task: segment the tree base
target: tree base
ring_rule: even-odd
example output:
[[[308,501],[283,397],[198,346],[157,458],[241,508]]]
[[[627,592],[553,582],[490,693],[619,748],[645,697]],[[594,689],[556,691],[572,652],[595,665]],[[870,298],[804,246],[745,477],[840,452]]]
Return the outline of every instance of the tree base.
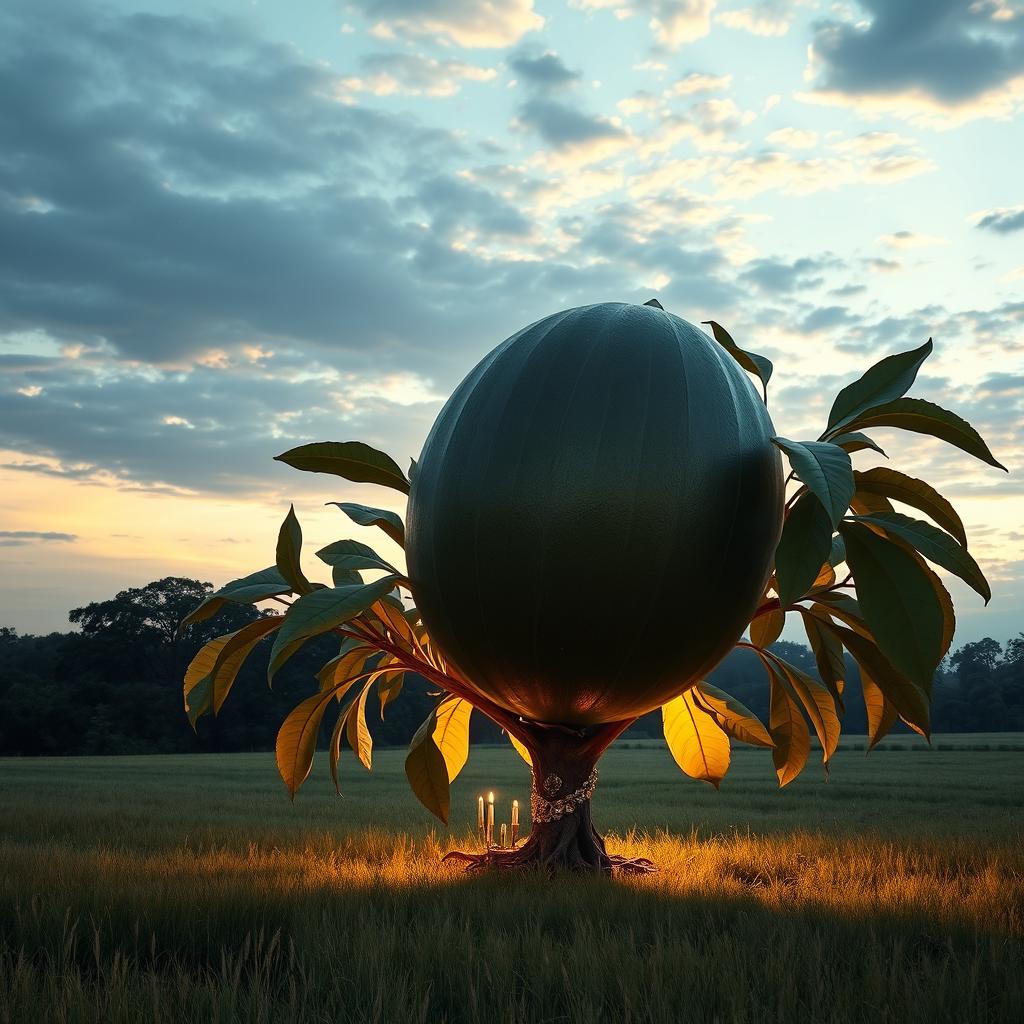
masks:
[[[464,862],[467,872],[541,870],[548,872],[565,871],[605,875],[650,873],[658,870],[650,860],[608,854],[602,837],[592,824],[590,795],[596,780],[595,764],[607,744],[603,735],[595,742],[580,736],[542,733],[531,737],[529,748],[533,765],[532,830],[525,842],[515,849],[492,848],[482,853],[450,852],[442,860]]]
[[[584,856],[581,852],[547,853],[541,848],[541,844],[533,844],[528,840],[522,846],[512,850],[494,849],[478,854],[454,851],[444,856],[441,860],[463,862],[467,873],[491,871],[496,872],[541,871],[551,874],[561,871],[608,876],[623,874],[649,874],[658,870],[652,861],[645,858],[629,858],[618,855],[609,855],[603,849],[591,857]]]

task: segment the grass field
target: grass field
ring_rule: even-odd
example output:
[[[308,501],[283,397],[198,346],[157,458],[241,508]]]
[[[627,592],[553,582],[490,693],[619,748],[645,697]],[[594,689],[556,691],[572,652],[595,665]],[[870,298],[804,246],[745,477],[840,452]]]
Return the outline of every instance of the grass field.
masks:
[[[721,792],[684,778],[658,743],[612,749],[602,763],[594,815],[616,851],[651,856],[662,870],[640,879],[467,877],[438,859],[447,849],[472,846],[476,794],[493,787],[500,807],[514,796],[528,804],[528,771],[509,749],[477,748],[453,789],[453,832],[434,827],[405,784],[401,751],[380,751],[372,776],[343,759],[343,799],[335,795],[322,759],[293,806],[284,793],[270,755],[0,760],[0,1022],[132,1021],[599,1022],[979,1022],[1024,1020],[1024,736],[936,737],[934,750],[906,737],[867,758],[847,740],[826,783],[818,765],[784,791],[776,790],[767,751],[739,750]]]

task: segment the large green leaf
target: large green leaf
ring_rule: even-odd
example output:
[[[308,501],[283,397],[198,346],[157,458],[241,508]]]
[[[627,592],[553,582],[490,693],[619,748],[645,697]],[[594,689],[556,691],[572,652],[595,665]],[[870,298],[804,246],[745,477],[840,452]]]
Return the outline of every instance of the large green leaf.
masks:
[[[364,569],[383,570],[397,577],[401,576],[398,570],[375,552],[371,547],[354,540],[340,540],[328,545],[317,552],[317,557],[336,570],[349,571]]]
[[[766,389],[773,372],[773,364],[767,358],[744,350],[738,347],[728,332],[719,324],[713,321],[702,322],[711,327],[715,339],[733,358],[741,367],[757,376],[761,382],[764,397],[767,401]]]
[[[806,492],[799,497],[787,516],[775,555],[776,575],[780,600],[783,606],[788,606],[800,598],[813,586],[824,563],[828,560],[832,544],[832,525],[828,513],[814,494]]]
[[[299,594],[304,594],[313,589],[302,570],[301,563],[302,531],[292,505],[279,530],[276,552],[276,561],[277,567],[283,578],[287,580],[292,590]]]
[[[702,679],[693,687],[692,692],[695,702],[712,717],[727,735],[745,743],[769,748],[774,745],[769,733],[758,717],[736,698]]]
[[[185,694],[185,711],[191,725],[196,731],[199,718],[210,711],[212,706],[212,686],[210,676],[207,674],[196,681]]]
[[[857,521],[875,525],[910,544],[928,560],[943,567],[963,580],[988,602],[991,598],[991,589],[975,559],[947,533],[928,523],[894,512],[853,517]]]
[[[889,661],[925,690],[929,686],[941,656],[943,629],[943,611],[930,582],[913,556],[899,545],[875,533],[867,526],[859,522],[845,521],[839,525],[846,547],[848,565],[854,577],[859,604],[872,634]]]
[[[662,706],[664,735],[670,751],[678,766],[691,778],[710,782],[717,790],[728,769],[731,755],[729,738],[713,717],[696,704],[691,691],[687,691]]]
[[[833,633],[827,630],[820,617],[822,613],[805,609],[801,605],[800,610],[806,634],[814,656],[819,675],[841,710],[844,709],[842,696],[845,684],[846,670],[842,646]],[[813,606],[820,609],[820,605]]]
[[[785,786],[799,775],[806,764],[810,747],[810,738],[807,724],[795,699],[791,694],[782,675],[776,667],[762,654],[762,659],[770,678],[770,705],[769,732],[774,744],[772,754],[780,788]]]
[[[409,494],[409,481],[395,462],[387,455],[361,442],[321,442],[303,445],[290,450],[274,458],[300,470],[332,474],[356,482],[370,482],[393,488],[404,493]]]
[[[918,553],[908,546],[908,550],[918,561],[923,571],[929,580],[943,613],[943,635],[940,650],[940,659],[945,656],[951,645],[956,626],[955,611],[951,596],[937,575]]]
[[[434,709],[414,735],[405,762],[405,771],[412,790],[422,804],[445,824],[447,824],[450,810],[450,795],[448,769],[445,759],[432,737],[437,725],[437,715]]]
[[[892,504],[885,496],[869,492],[861,492],[857,491],[851,502],[850,510],[856,514],[873,514],[877,512],[890,512],[894,511]]]
[[[845,562],[845,547],[841,535],[835,534],[832,538],[828,560],[829,563],[834,569]]]
[[[860,432],[853,432],[849,433],[843,433],[830,438],[831,443],[835,444],[851,454],[864,450],[873,450],[887,458],[885,451],[867,435]]]
[[[904,720],[923,735],[928,736],[930,727],[929,701],[926,692],[891,663],[871,640],[852,630],[831,622],[827,627],[833,630],[861,668],[876,683]]]
[[[902,398],[872,409],[859,417],[854,425],[861,427],[888,426],[937,437],[957,447],[985,463],[1008,472],[1006,468],[994,458],[984,441],[969,423],[957,415],[933,403],[920,399]]]
[[[851,628],[874,642],[857,601],[847,595],[837,591],[825,592],[815,595],[816,601],[825,603],[812,605],[811,609],[819,618],[834,616],[844,622]]]
[[[395,576],[386,576],[372,583],[317,590],[301,597],[292,604],[276,637],[268,668],[268,682],[301,643],[313,636],[326,632],[361,614],[394,586]]]
[[[391,539],[400,546],[404,548],[405,544],[405,531],[404,524],[400,516],[391,511],[348,502],[329,502],[338,507],[353,521],[360,525],[367,526],[377,526]]]
[[[955,537],[963,547],[967,548],[967,538],[960,516],[949,502],[927,483],[894,470],[883,467],[877,467],[867,471],[854,473],[858,493],[882,495],[918,509],[926,514],[940,526]]]
[[[334,587],[347,585],[362,584],[364,581],[359,571],[334,566],[332,569],[332,582]]]
[[[793,472],[818,498],[827,511],[833,528],[846,511],[855,492],[852,464],[848,453],[834,444],[818,441],[799,442],[780,437],[773,437],[772,441],[787,454]]]
[[[182,620],[179,630],[192,623],[203,620],[213,615],[227,602],[242,604],[253,604],[271,597],[292,593],[291,586],[275,565],[238,579],[231,581],[209,596]]]
[[[832,433],[843,427],[851,429],[850,425],[864,412],[903,396],[913,384],[920,367],[932,350],[932,342],[930,338],[926,343],[916,349],[886,357],[869,368],[860,378],[841,390],[834,401],[829,417],[827,432]]]

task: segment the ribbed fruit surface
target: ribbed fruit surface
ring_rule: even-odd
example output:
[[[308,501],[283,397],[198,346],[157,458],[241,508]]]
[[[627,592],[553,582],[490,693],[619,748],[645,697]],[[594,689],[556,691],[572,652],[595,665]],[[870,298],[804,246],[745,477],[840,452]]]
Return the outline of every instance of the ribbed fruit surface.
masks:
[[[711,669],[734,646],[763,592],[781,527],[784,488],[779,453],[770,442],[773,426],[757,391],[731,357],[701,330],[674,315],[647,305],[604,303],[561,311],[519,331],[484,358],[456,390],[439,415],[419,459],[409,499],[407,557],[414,598],[434,643],[479,691],[507,709],[536,721],[581,725],[618,721],[655,709]]]

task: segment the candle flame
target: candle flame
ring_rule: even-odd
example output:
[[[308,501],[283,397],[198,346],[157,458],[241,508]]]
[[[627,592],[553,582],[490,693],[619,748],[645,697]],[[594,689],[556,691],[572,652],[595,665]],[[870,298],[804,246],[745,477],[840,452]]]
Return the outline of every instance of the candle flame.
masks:
[[[494,795],[493,791],[492,791],[488,793],[488,801],[489,803],[493,803],[495,798]]]

